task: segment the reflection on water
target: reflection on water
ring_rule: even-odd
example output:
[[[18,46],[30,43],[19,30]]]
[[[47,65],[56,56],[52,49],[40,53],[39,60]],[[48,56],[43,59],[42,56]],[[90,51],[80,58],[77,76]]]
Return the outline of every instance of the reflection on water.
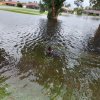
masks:
[[[0,39],[0,48],[4,48],[5,50],[4,51],[0,53],[0,65],[3,61],[4,63],[3,65],[0,69],[0,76],[7,77],[2,83],[8,84],[8,86],[6,90],[4,88],[5,93],[7,91],[7,95],[5,94],[4,97],[0,97],[0,99],[5,100],[98,100],[100,96],[99,97],[100,92],[99,88],[100,80],[100,54],[97,54],[93,52],[89,52],[87,48],[88,44],[88,41],[93,35],[97,25],[99,25],[98,21],[85,16],[81,17],[72,16],[64,17],[60,17],[61,20],[56,21],[48,21],[47,19],[38,17],[39,16],[30,16],[28,15],[24,16],[20,14],[16,14],[10,13],[10,14],[14,15],[12,17],[12,23],[15,18],[16,18],[21,21],[17,22],[13,22],[15,23],[13,25],[7,22],[3,21],[5,19],[1,17],[7,15],[9,20],[9,13],[7,13],[2,12],[2,16],[0,16],[2,20],[0,24],[1,35]],[[51,47],[53,51],[52,56],[47,55],[47,51],[48,47]],[[24,21],[27,17],[29,20]],[[2,53],[6,51],[6,54]],[[5,62],[9,62],[7,63],[5,65]],[[35,21],[32,19],[36,19]],[[6,86],[3,87],[6,88]],[[5,24],[2,23],[4,22]],[[5,28],[6,30],[3,29]],[[4,33],[3,35],[1,34]],[[10,37],[12,36],[13,38]],[[1,88],[0,91],[2,90]]]

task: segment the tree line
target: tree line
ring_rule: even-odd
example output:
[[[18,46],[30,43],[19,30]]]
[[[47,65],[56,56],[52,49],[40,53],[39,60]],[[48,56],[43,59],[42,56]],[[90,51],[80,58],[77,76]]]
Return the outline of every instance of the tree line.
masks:
[[[63,5],[63,3],[67,0],[42,0],[45,5],[47,6],[48,10],[48,16],[47,14],[48,19],[57,19],[59,13],[61,8]],[[96,9],[100,9],[100,0],[90,0],[90,6]],[[75,0],[75,2],[74,3],[78,6],[83,6],[81,4],[85,1],[83,0]]]

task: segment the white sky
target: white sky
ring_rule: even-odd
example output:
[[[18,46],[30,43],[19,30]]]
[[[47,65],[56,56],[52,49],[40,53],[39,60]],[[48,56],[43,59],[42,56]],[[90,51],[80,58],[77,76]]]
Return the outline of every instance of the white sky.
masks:
[[[66,2],[70,3],[73,9],[74,6],[75,7],[74,1],[76,0],[66,0]],[[89,6],[89,0],[84,0],[83,6],[86,7],[84,6]]]

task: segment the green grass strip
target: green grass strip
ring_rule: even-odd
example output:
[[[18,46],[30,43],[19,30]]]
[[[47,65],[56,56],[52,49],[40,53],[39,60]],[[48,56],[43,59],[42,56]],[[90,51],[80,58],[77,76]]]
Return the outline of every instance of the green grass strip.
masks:
[[[41,13],[40,14],[39,10],[30,9],[24,8],[13,7],[9,7],[7,8],[0,8],[0,10],[8,11],[13,12],[25,14],[38,15],[47,14],[47,12]]]

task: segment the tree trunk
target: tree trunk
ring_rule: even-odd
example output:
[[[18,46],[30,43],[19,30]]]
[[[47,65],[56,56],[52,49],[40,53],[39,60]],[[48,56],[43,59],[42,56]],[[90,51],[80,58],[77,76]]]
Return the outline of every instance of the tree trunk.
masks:
[[[94,39],[94,44],[96,47],[100,47],[100,24],[95,34]]]
[[[53,19],[57,20],[58,16],[59,12],[58,14],[58,10],[53,11],[53,9],[51,8],[49,8],[47,17],[49,18],[47,19]]]
[[[48,11],[48,17],[47,15],[48,19],[57,19],[58,15],[58,10],[55,6],[55,4],[54,0],[52,0],[52,4]]]

